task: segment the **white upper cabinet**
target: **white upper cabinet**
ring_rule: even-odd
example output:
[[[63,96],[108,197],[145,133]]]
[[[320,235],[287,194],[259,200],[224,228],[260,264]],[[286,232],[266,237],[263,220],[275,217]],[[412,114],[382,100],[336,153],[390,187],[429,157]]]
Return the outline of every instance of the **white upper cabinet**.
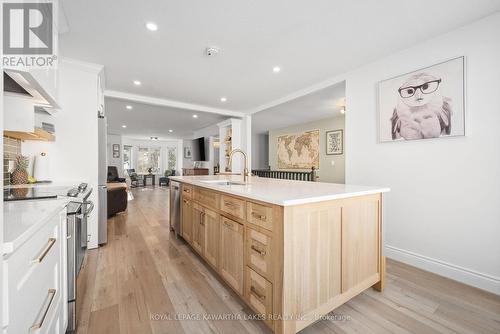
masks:
[[[21,138],[26,139],[41,140],[36,136],[32,134],[36,131],[35,106],[40,107],[48,113],[53,115],[59,108],[58,101],[58,73],[56,69],[33,69],[24,71],[7,69],[4,72],[4,123],[4,131],[23,133],[29,133],[28,137]]]

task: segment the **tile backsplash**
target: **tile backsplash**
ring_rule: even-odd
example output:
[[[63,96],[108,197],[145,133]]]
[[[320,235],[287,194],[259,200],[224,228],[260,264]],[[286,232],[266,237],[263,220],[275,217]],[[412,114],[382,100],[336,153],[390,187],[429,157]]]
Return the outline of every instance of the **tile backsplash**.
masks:
[[[21,154],[21,140],[5,136],[3,138],[4,160],[4,172],[3,170],[4,176],[4,185],[10,185],[10,175],[8,171],[9,167],[9,161],[14,161],[17,154]]]

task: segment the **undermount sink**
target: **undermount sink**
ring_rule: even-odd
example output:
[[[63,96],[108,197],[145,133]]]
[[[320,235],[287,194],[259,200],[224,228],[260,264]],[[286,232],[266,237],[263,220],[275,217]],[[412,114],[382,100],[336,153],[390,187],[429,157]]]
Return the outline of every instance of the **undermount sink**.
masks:
[[[223,185],[227,186],[234,185],[245,185],[245,183],[241,182],[232,181],[224,180],[205,180],[199,182],[206,183],[216,185]]]

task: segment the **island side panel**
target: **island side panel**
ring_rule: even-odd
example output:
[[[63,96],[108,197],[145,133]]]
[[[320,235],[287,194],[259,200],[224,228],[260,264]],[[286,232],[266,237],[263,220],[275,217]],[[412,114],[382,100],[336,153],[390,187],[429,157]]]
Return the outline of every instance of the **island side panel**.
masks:
[[[373,287],[376,291],[382,292],[385,287],[386,265],[386,258],[383,251],[384,247],[384,241],[383,224],[384,210],[385,208],[383,204],[383,200],[384,194],[381,193],[379,197],[379,255],[379,271],[380,275],[379,280]]]
[[[284,238],[283,242],[284,258],[283,289],[283,316],[288,319],[282,323],[283,329],[280,333],[296,333],[371,286],[380,281],[380,221],[379,216],[380,194],[376,194],[308,204],[284,207]],[[361,268],[369,262],[369,269]],[[363,242],[368,242],[370,246],[364,247]]]
[[[366,281],[374,281],[373,284],[379,280],[379,196],[365,196],[344,200],[342,206],[342,293],[345,293],[352,289],[355,289]]]

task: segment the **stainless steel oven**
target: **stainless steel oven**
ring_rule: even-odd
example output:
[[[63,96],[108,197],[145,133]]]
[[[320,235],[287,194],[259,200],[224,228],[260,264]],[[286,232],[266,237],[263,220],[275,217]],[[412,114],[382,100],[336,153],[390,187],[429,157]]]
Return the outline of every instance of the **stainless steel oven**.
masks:
[[[67,207],[67,268],[68,273],[67,277],[68,289],[68,323],[67,332],[72,332],[76,330],[76,323],[78,310],[76,308],[76,300],[80,297],[77,288],[77,278],[81,268],[87,249],[88,236],[87,229],[87,218],[94,208],[94,204],[87,200],[88,196],[81,202],[70,202]]]

